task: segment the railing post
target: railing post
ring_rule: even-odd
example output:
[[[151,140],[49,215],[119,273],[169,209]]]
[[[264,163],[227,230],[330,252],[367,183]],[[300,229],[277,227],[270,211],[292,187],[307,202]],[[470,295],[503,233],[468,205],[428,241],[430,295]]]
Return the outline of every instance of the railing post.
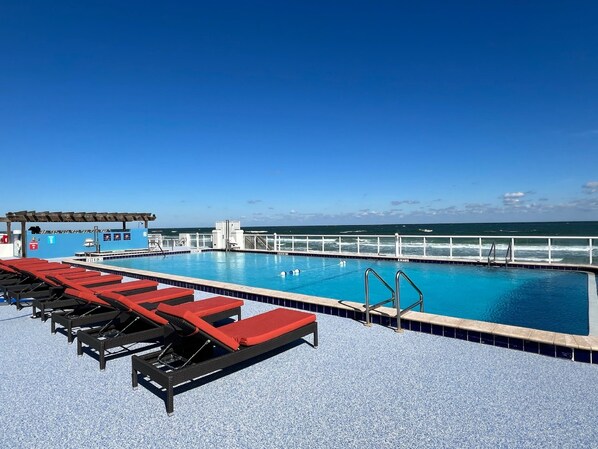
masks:
[[[396,332],[401,333],[402,331],[401,323],[400,306],[400,276],[398,271],[395,277],[395,293],[394,291],[397,319],[397,325]]]
[[[511,238],[511,260],[509,261],[514,262],[515,260],[515,238]]]
[[[453,238],[451,237],[449,237],[449,258],[452,259],[453,257]]]
[[[361,237],[357,236],[357,253],[359,256],[360,252],[360,238]]]
[[[548,263],[551,264],[552,262],[552,251],[551,238],[548,238]]]
[[[377,237],[377,255],[380,255],[380,237]]]
[[[324,254],[325,250],[325,241],[324,236],[320,236],[322,237],[321,248],[321,250]]]
[[[401,257],[403,256],[402,249],[402,236],[399,236],[399,256]]]
[[[339,254],[342,253],[342,236],[339,236]]]
[[[309,250],[309,236],[306,236],[306,251],[308,254]]]
[[[592,265],[593,263],[593,240],[591,237],[589,240],[589,252],[590,250],[589,257],[589,264]]]
[[[397,233],[395,233],[395,257],[397,257],[398,258],[400,253],[399,244],[399,234]]]
[[[426,257],[426,238],[424,235],[423,240],[423,256]]]
[[[482,239],[480,236],[479,241],[479,260],[482,261]]]

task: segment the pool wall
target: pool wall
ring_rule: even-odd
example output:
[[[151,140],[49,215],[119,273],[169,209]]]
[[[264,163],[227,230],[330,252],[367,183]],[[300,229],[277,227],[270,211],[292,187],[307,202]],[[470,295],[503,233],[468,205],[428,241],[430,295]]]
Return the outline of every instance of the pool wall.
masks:
[[[410,311],[401,316],[402,329],[517,350],[585,363],[598,364],[598,336],[582,336],[545,331],[513,326]],[[221,295],[336,316],[365,322],[365,313],[363,304],[347,301],[340,301],[324,298],[189,277],[105,265],[74,260],[67,260],[68,263],[135,278],[152,280],[168,285],[199,290],[217,295]],[[372,323],[388,327],[396,327],[396,310],[389,308],[381,308],[372,313]],[[594,291],[596,288],[595,275],[590,273]]]

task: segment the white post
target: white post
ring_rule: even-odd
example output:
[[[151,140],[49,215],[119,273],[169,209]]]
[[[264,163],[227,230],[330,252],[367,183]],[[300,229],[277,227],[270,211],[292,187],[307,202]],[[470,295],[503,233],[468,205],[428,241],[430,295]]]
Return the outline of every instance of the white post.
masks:
[[[453,257],[453,239],[451,236],[449,239],[449,258],[452,259]]]
[[[589,240],[589,252],[590,250],[589,257],[589,264],[592,265],[593,263],[593,240],[591,237]]]
[[[551,238],[548,238],[548,263],[551,264],[552,262],[552,251],[551,242]]]
[[[294,236],[295,235],[291,236],[291,248],[293,252],[295,249],[295,243]]]
[[[342,253],[342,236],[339,236],[339,254]]]
[[[309,236],[306,236],[306,252],[309,252]]]
[[[380,237],[377,237],[377,254],[380,255]]]
[[[480,236],[479,241],[479,259],[481,262],[482,258],[482,239]]]
[[[274,251],[277,251],[278,250],[277,239],[277,233],[274,233]]]
[[[397,233],[395,233],[395,257],[399,257],[400,252],[399,245],[399,234]]]
[[[426,257],[426,238],[424,235],[423,240],[423,256]]]
[[[515,258],[515,239],[513,238],[511,238],[511,262],[514,262]]]
[[[359,256],[360,252],[360,238],[358,235],[357,240],[357,253]]]
[[[322,238],[322,244],[321,242],[322,249],[323,254],[325,251],[325,240],[323,235]]]
[[[402,256],[403,255],[402,250],[402,236],[399,236],[399,256]]]

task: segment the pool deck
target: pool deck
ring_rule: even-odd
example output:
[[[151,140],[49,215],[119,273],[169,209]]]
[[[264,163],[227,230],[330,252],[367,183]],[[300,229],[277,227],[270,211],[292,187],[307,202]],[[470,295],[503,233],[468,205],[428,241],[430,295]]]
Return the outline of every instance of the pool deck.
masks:
[[[50,324],[29,318],[30,309],[17,310],[12,306],[1,306],[0,313],[0,394],[5,422],[0,437],[0,446],[15,448],[93,447],[114,448],[140,447],[225,448],[293,448],[504,447],[596,447],[598,440],[597,412],[598,396],[591,393],[598,382],[598,367],[416,332],[397,333],[382,326],[365,327],[359,322],[319,313],[320,345],[316,350],[306,342],[236,371],[210,377],[203,384],[175,395],[175,414],[168,418],[162,399],[144,387],[134,391],[130,383],[131,363],[129,355],[109,361],[105,371],[99,371],[97,360],[87,355],[77,358],[75,345],[68,345],[63,334],[50,334]],[[246,317],[274,308],[270,305],[246,300],[243,313]],[[196,291],[196,299],[210,296]]]

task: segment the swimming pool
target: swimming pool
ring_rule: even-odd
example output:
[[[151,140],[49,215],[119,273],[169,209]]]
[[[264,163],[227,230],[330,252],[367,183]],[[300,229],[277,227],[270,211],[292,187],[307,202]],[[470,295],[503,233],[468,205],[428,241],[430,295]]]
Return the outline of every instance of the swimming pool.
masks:
[[[588,308],[588,274],[581,272],[469,266],[358,259],[346,259],[229,252],[205,252],[164,257],[147,257],[105,260],[103,264],[186,276],[349,301],[364,302],[364,271],[371,266],[392,286],[396,270],[404,270],[425,294],[425,312],[436,314],[587,336],[589,331]],[[373,303],[386,298],[390,295],[378,282],[372,282],[370,295]],[[406,286],[401,292],[401,304],[408,305],[417,299],[416,293]]]

